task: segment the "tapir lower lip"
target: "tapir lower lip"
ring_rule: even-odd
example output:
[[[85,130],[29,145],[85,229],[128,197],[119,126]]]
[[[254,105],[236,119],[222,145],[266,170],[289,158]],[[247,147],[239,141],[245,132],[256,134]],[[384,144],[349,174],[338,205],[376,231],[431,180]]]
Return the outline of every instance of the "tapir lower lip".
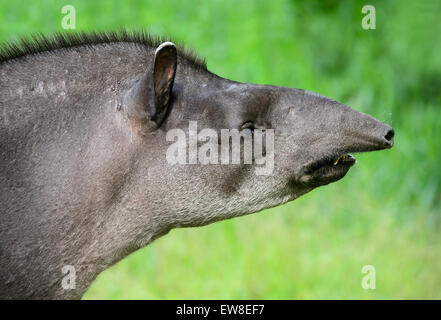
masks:
[[[356,163],[356,159],[349,154],[345,152],[341,152],[326,156],[311,163],[306,166],[303,170],[304,174],[310,175],[324,167],[328,167],[331,169],[349,168]],[[344,157],[344,160],[340,160]]]

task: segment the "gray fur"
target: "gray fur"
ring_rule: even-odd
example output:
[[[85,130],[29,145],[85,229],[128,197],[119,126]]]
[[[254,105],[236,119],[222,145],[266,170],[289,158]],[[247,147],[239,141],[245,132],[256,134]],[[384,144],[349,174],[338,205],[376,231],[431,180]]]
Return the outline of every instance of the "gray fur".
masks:
[[[331,166],[328,162],[345,153],[377,150],[392,147],[393,132],[390,126],[323,96],[308,91],[272,86],[248,84],[224,79],[208,71],[178,49],[175,70],[172,61],[176,53],[173,46],[165,46],[158,71],[153,68],[157,44],[124,40],[72,45],[68,50],[52,45],[41,52],[37,49],[11,54],[0,65],[0,298],[80,298],[101,271],[174,228],[205,225],[217,221],[255,212],[293,200],[318,186],[327,184],[343,177],[351,165]],[[190,120],[196,120],[200,129],[239,129],[246,121],[253,121],[256,128],[271,128],[275,130],[275,166],[273,175],[259,176],[254,174],[253,165],[168,165],[165,155],[169,143],[165,137],[167,130],[175,128],[186,129]],[[61,285],[63,265],[74,265],[77,277],[75,290],[64,290]]]

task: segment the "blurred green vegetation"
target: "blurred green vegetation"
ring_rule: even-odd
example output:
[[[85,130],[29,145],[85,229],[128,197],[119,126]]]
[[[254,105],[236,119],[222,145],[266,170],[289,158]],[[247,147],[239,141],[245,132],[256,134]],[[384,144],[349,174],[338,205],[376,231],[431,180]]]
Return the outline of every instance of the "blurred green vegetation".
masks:
[[[203,228],[174,230],[151,245],[133,254],[100,275],[85,295],[85,299],[98,298],[196,299],[201,298],[236,299],[351,298],[360,299],[441,298],[441,40],[441,1],[292,1],[284,0],[262,1],[224,1],[66,0],[8,1],[0,2],[0,40],[5,41],[36,32],[61,31],[61,8],[68,3],[76,7],[77,30],[108,30],[122,26],[148,28],[153,34],[170,35],[192,47],[207,60],[209,69],[219,75],[239,81],[303,88],[321,93],[391,124],[396,131],[396,146],[391,150],[357,156],[358,163],[343,180],[312,192],[293,202],[261,213],[213,224]],[[361,8],[366,4],[375,5],[377,18],[375,30],[363,30]],[[362,266],[375,265],[377,275],[376,290],[362,290]]]

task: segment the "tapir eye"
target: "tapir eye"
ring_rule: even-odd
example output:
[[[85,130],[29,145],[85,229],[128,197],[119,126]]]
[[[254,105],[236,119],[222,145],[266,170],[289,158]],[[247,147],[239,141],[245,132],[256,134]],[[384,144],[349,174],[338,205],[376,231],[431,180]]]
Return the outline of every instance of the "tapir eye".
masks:
[[[254,132],[255,127],[253,122],[252,121],[248,121],[243,124],[242,125],[240,128],[241,132],[243,130],[251,130],[249,131]]]

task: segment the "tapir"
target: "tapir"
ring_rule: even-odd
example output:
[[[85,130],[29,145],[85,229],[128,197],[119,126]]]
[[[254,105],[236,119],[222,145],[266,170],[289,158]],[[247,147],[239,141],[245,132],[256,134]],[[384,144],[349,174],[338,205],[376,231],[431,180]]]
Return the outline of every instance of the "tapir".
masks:
[[[243,83],[223,78],[209,71],[204,61],[187,49],[163,38],[152,37],[146,32],[123,31],[88,33],[61,33],[50,36],[40,36],[5,44],[0,49],[0,299],[79,299],[99,273],[136,250],[147,245],[175,228],[200,226],[256,212],[291,201],[316,188],[343,178],[356,160],[350,154],[384,149],[393,147],[394,131],[390,126],[329,98],[306,90],[266,85]],[[197,122],[198,130],[209,129],[219,132],[224,129],[232,129],[252,139],[257,130],[264,136],[266,129],[273,132],[273,150],[262,149],[273,154],[274,164],[271,174],[257,175],[254,169],[262,164],[170,163],[166,156],[172,142],[166,136],[170,130],[179,129],[189,135],[189,122]],[[74,269],[74,283],[63,284],[63,278]],[[198,140],[197,145],[204,145],[204,140]]]

